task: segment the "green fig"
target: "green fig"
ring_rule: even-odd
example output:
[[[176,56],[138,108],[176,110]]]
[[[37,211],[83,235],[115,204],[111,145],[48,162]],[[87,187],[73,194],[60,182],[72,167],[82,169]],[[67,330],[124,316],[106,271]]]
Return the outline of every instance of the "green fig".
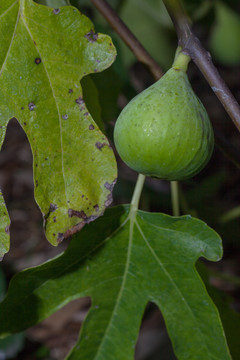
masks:
[[[201,102],[193,91],[188,79],[186,72],[188,63],[190,59],[187,55],[178,52],[172,67],[162,78],[131,100],[127,106],[123,109],[117,120],[114,131],[114,141],[118,152],[123,161],[131,168],[145,175],[168,180],[182,180],[191,177],[199,172],[207,163],[212,153],[214,142],[212,127],[205,109]]]
[[[215,23],[213,27],[210,39],[210,49],[213,56],[216,60],[223,64],[231,66],[236,65],[240,63],[240,19],[239,15],[232,10],[232,9],[221,2],[215,2],[216,18]]]

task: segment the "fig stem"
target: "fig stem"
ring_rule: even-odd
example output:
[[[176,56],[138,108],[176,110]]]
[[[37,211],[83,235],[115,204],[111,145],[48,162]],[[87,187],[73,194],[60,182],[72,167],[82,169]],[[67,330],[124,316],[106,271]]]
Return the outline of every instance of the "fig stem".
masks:
[[[171,181],[171,192],[172,208],[173,216],[180,216],[180,212],[179,197],[178,182],[176,181]]]
[[[176,51],[176,53],[174,61],[172,65],[172,69],[173,68],[176,70],[181,70],[185,72],[187,71],[188,65],[191,59],[190,56],[189,56],[183,52],[182,51],[181,47],[178,47]]]
[[[131,202],[131,213],[132,213],[136,214],[134,213],[138,210],[139,202],[143,187],[145,180],[145,176],[143,174],[139,174],[138,177],[134,191]]]

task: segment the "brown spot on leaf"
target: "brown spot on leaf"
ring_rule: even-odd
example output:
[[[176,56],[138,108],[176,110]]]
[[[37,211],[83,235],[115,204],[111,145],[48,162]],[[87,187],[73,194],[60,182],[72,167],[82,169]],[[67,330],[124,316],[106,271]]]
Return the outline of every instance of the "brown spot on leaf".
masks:
[[[69,217],[73,217],[74,216],[84,219],[84,220],[87,219],[87,215],[86,214],[83,210],[79,211],[78,210],[68,209],[68,213]]]
[[[62,115],[62,119],[65,120],[69,119],[68,118],[68,115],[66,114],[64,115]]]
[[[64,234],[62,233],[58,233],[57,241],[59,245],[64,239]]]
[[[36,105],[32,102],[31,101],[28,105],[29,110],[32,111],[35,109]]]
[[[5,227],[5,231],[7,235],[8,234],[9,236],[10,232],[10,225],[8,225]]]
[[[85,36],[85,38],[87,38],[89,42],[95,42],[98,38],[98,34],[96,33],[92,30],[89,31],[91,32],[88,32]]]
[[[53,211],[57,210],[57,208],[58,208],[56,204],[51,203],[50,205],[49,212],[55,212]]]
[[[56,217],[53,217],[53,222],[56,223]]]
[[[101,150],[105,145],[108,145],[106,143],[96,142],[95,145],[97,148],[97,149]]]
[[[113,199],[112,194],[113,189],[117,181],[117,179],[113,179],[115,180],[111,183],[106,182],[104,185],[105,188],[111,192],[109,193],[105,202],[104,205],[107,207],[111,204]]]
[[[109,193],[107,197],[107,199],[104,204],[107,208],[112,202],[113,198],[112,197],[112,193]]]
[[[97,216],[92,215],[88,217],[84,220],[86,222],[84,223],[88,223],[87,224],[97,219],[99,217]]]
[[[56,16],[57,15],[60,13],[60,9],[59,8],[55,8],[54,10],[53,8],[53,12]]]
[[[24,110],[24,107],[22,105],[21,110]]]
[[[71,217],[75,216],[80,218],[84,220],[84,223],[89,223],[97,218],[99,216],[90,215],[92,216],[87,217],[86,213],[83,210],[79,211],[71,209],[69,209],[68,212],[69,217]]]
[[[76,99],[75,102],[79,105],[80,105],[84,104],[84,101],[82,97],[80,97]]]
[[[84,116],[88,116],[89,114],[89,112],[85,112],[84,115]]]
[[[99,211],[99,205],[97,204],[92,207],[97,211]]]
[[[64,233],[64,237],[65,239],[70,237],[74,234],[78,232],[84,227],[85,223],[85,222],[82,221],[70,229],[68,230]]]
[[[89,126],[89,130],[94,130],[95,129],[94,125],[90,124]]]
[[[71,89],[70,88],[68,92],[70,93],[73,93],[73,90]]]
[[[117,181],[117,179],[115,179],[111,184],[107,182],[104,184],[104,187],[108,190],[112,192],[115,185]]]
[[[39,58],[35,58],[35,62],[37,65],[41,63],[41,59]]]

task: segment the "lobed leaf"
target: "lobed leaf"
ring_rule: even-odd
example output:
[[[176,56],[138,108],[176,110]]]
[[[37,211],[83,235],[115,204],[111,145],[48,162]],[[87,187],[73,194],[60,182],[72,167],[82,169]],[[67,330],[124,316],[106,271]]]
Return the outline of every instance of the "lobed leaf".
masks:
[[[202,256],[213,261],[219,260],[222,254],[221,240],[217,234],[204,223],[189,216],[176,218],[161,214],[140,211],[136,214],[129,212],[129,208],[120,206],[106,211],[105,216],[90,224],[74,237],[68,249],[61,256],[38,267],[26,270],[15,276],[10,285],[7,297],[0,305],[0,333],[5,334],[20,331],[43,319],[73,299],[84,296],[92,296],[92,306],[82,327],[79,340],[67,359],[110,360],[130,360],[134,358],[134,349],[143,313],[147,303],[151,301],[158,305],[163,315],[177,358],[183,360],[209,360],[216,359],[227,360],[231,359],[217,310],[208,295],[202,281],[197,272],[194,265],[197,259]]]
[[[108,36],[95,33],[93,25],[89,19],[83,15],[75,8],[70,6],[54,9],[34,3],[32,0],[5,0],[0,2],[0,117],[0,137],[2,143],[9,118],[16,117],[27,134],[33,154],[35,197],[45,219],[46,236],[53,245],[57,245],[65,237],[102,214],[113,198],[111,194],[117,174],[115,158],[107,140],[96,124],[88,110],[82,95],[80,80],[86,75],[104,70],[115,60],[116,52],[111,40]],[[5,237],[2,243],[6,243]],[[3,251],[7,251],[6,245]]]

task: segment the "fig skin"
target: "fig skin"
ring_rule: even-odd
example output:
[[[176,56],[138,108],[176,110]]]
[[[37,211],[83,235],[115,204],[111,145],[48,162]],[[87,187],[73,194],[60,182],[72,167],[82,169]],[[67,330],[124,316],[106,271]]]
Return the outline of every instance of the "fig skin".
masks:
[[[114,131],[114,141],[118,152],[123,161],[131,168],[138,172],[148,176],[169,180],[181,180],[189,178],[198,173],[206,164],[210,158],[213,150],[214,143],[213,130],[206,111],[203,105],[193,91],[186,73],[186,68],[172,65],[174,66],[158,81],[131,100],[128,105],[124,108],[117,120]]]

